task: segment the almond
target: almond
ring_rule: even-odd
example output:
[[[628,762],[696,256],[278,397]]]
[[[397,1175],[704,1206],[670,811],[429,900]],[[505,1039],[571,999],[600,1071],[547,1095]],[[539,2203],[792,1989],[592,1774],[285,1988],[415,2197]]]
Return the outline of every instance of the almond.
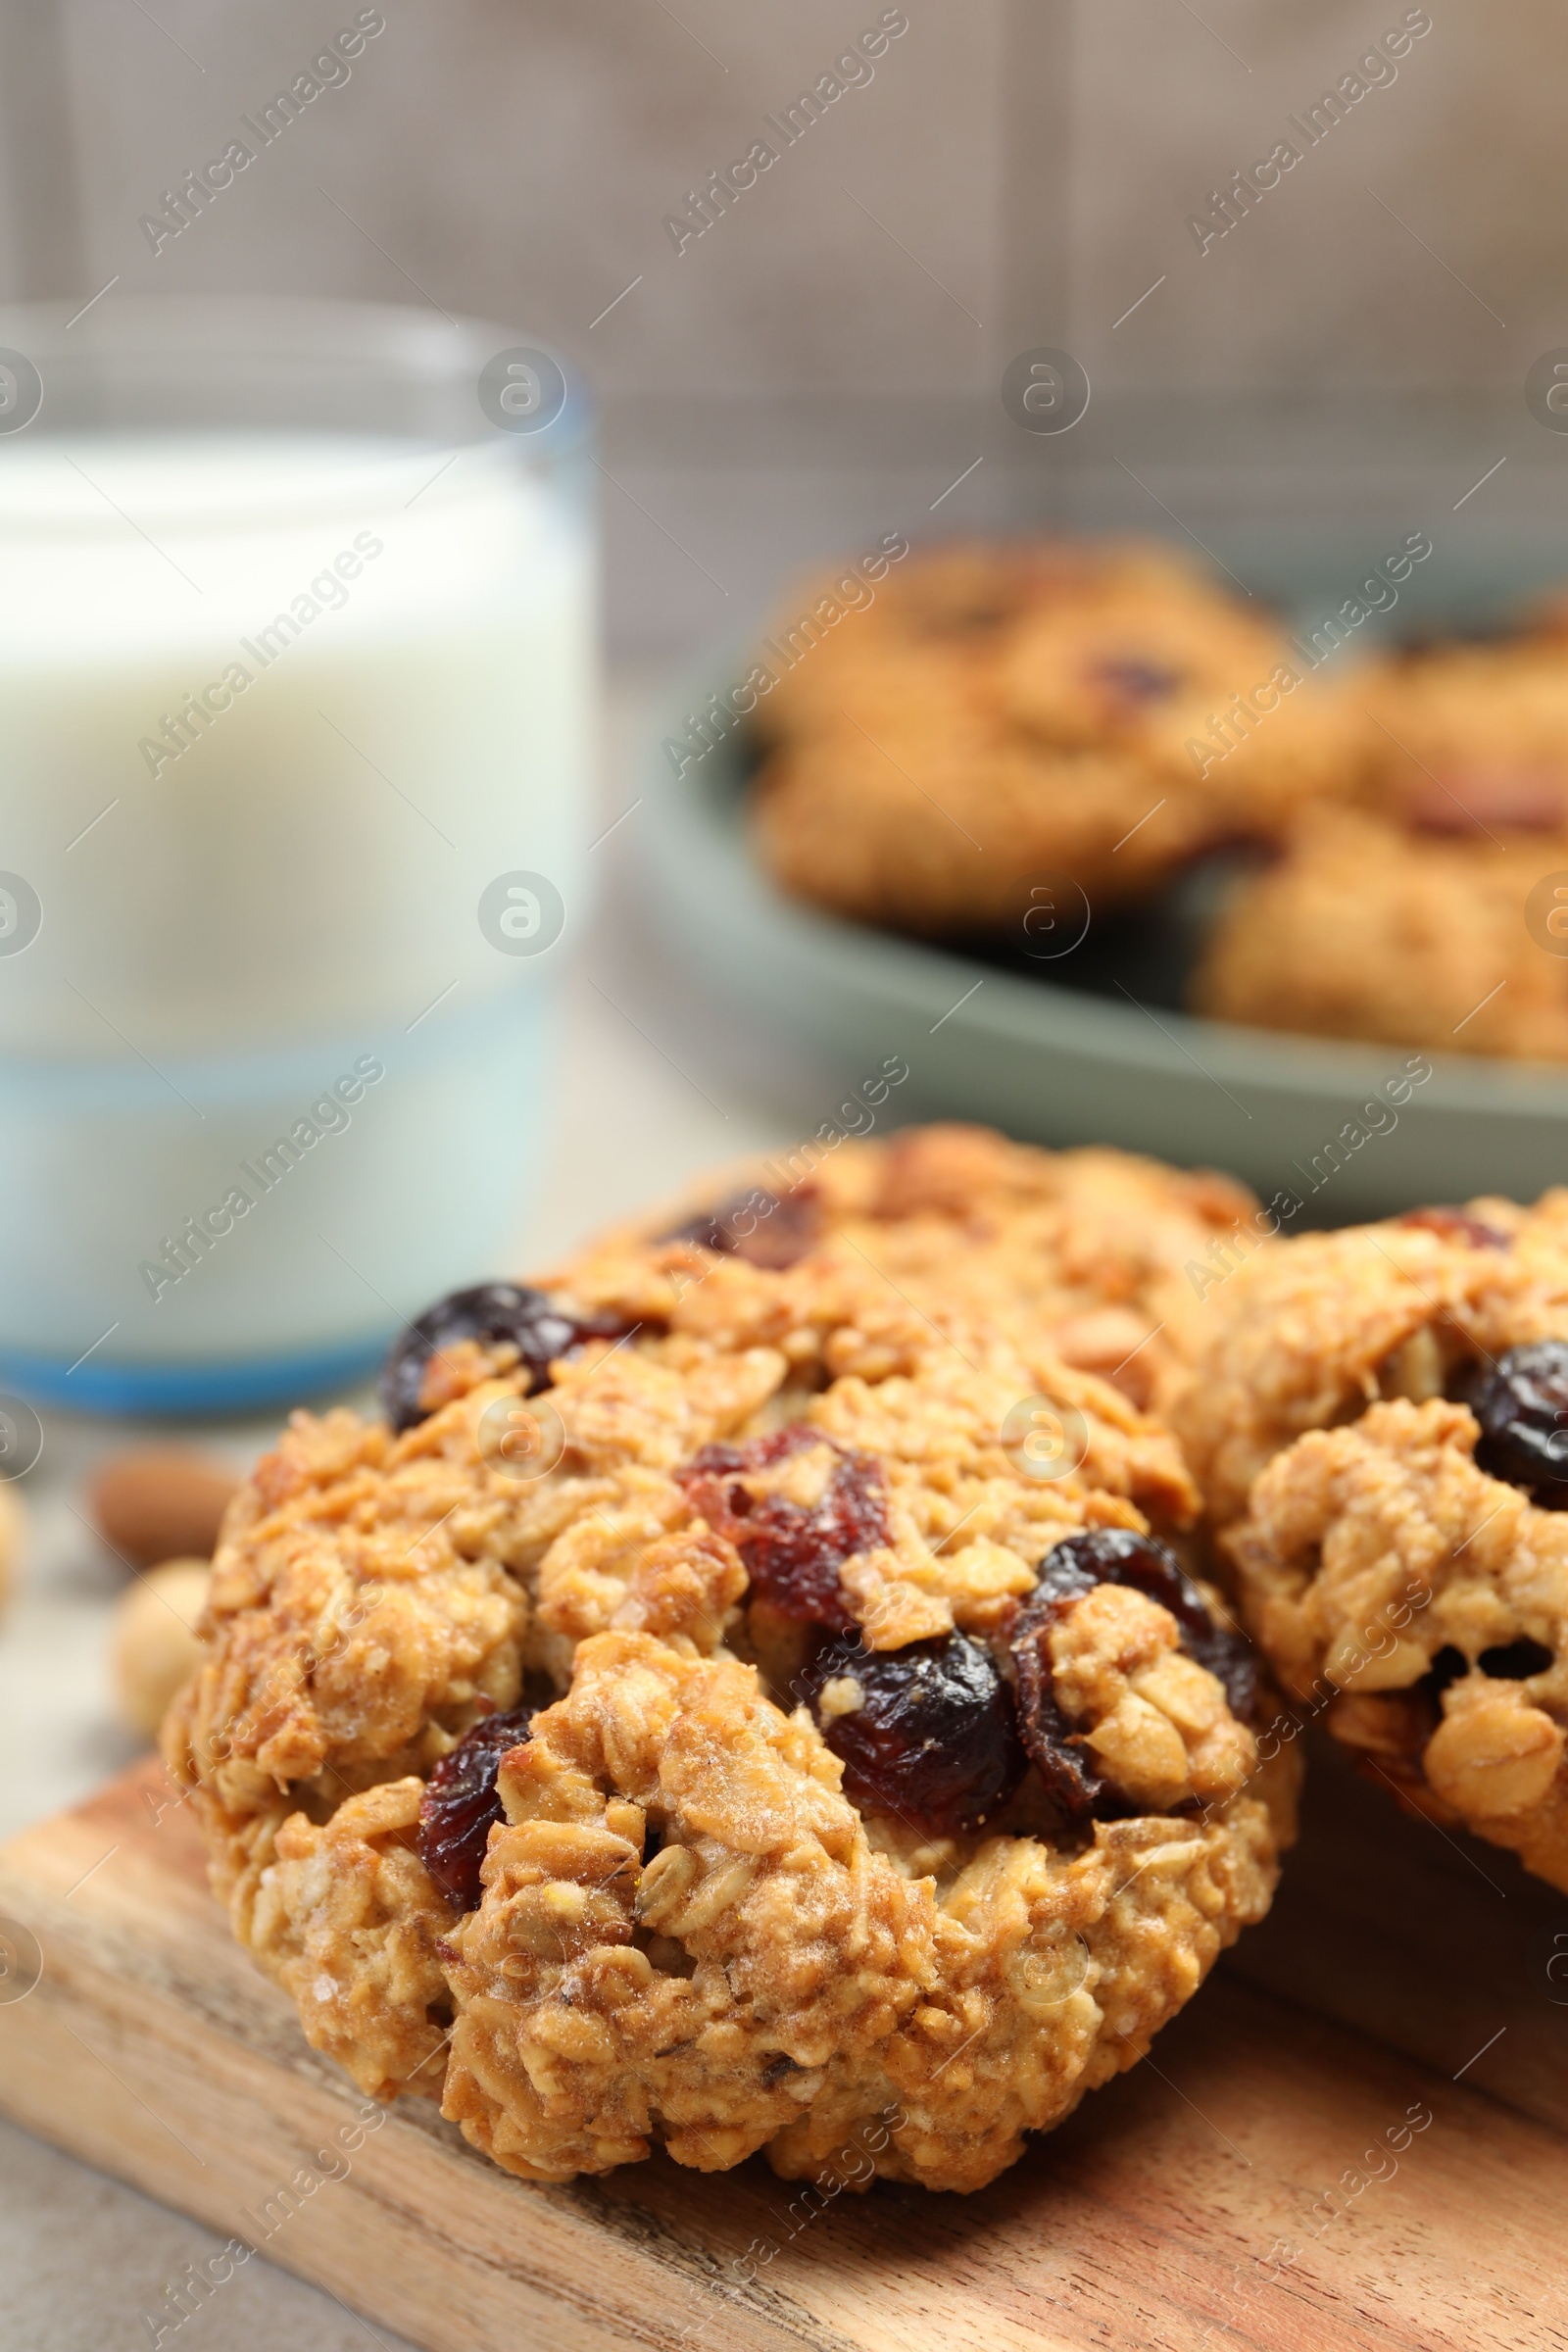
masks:
[[[15,1584],[26,1524],[25,1508],[10,1481],[0,1480],[0,1606],[6,1602]]]
[[[112,1679],[121,1715],[130,1730],[153,1739],[171,1701],[201,1659],[201,1646],[194,1630],[206,1602],[210,1581],[209,1563],[201,1559],[172,1559],[135,1580],[122,1595],[117,1609],[110,1657]]]
[[[90,1489],[90,1507],[97,1526],[108,1544],[131,1563],[143,1567],[177,1557],[209,1558],[215,1548],[223,1512],[239,1482],[234,1476],[203,1455],[181,1449],[150,1447],[113,1456],[102,1465]]]

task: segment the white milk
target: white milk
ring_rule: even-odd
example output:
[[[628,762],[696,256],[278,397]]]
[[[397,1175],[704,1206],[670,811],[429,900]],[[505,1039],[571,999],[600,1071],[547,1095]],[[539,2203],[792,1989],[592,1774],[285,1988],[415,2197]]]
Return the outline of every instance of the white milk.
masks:
[[[0,967],[0,1363],[28,1391],[100,1401],[213,1402],[343,1365],[438,1289],[498,1270],[538,1122],[542,1018],[561,948],[527,958],[496,952],[475,913],[486,884],[516,868],[548,875],[576,919],[592,695],[593,579],[587,519],[503,437],[452,451],[357,437],[217,434],[97,438],[30,430],[0,443],[0,870],[23,876],[42,906],[38,935]],[[318,1131],[270,1190],[237,1172],[303,1120]],[[236,1188],[255,1196],[222,1232],[186,1241],[187,1270],[160,1248]],[[385,1072],[313,1123],[306,1107],[368,1057]]]

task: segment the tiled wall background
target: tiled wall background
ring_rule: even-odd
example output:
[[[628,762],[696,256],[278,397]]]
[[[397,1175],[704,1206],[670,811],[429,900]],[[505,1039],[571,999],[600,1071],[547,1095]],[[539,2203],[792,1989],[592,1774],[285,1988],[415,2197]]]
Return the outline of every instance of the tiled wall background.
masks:
[[[891,527],[990,525],[1054,512],[1197,531],[1241,568],[1350,562],[1363,539],[1449,509],[1448,545],[1484,570],[1509,534],[1554,539],[1568,439],[1542,430],[1523,406],[1525,368],[1568,333],[1567,15],[1549,0],[1430,0],[1431,29],[1230,235],[1200,256],[1185,218],[1404,19],[1403,0],[905,0],[910,28],[720,223],[677,257],[661,221],[710,168],[727,163],[880,12],[869,0],[384,0],[385,31],[197,223],[154,258],[136,217],[297,73],[355,7],[292,0],[243,12],[224,0],[19,0],[0,35],[0,294],[90,294],[118,272],[121,290],[277,289],[426,301],[518,324],[553,340],[591,373],[605,403],[612,605],[620,635],[677,641],[743,624],[782,569],[819,548]],[[1060,441],[1021,434],[997,397],[1004,362],[1027,344],[1065,344],[1096,385],[1090,416]],[[1452,502],[1500,455],[1503,469],[1455,514]]]

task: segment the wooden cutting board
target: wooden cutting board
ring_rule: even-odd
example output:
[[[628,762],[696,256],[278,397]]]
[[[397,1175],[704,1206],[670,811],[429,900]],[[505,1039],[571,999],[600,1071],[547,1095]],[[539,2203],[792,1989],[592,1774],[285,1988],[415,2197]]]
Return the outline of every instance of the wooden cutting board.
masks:
[[[1040,2352],[1040,2347],[1303,2348],[1475,2352],[1568,2345],[1568,1903],[1494,1851],[1408,1821],[1325,1750],[1313,1755],[1306,1830],[1270,1921],[1244,1941],[1135,2072],[1099,2093],[992,2188],[967,2200],[887,2185],[826,2205],[754,2162],[727,2177],[698,2177],[658,2158],[605,2181],[534,2187],[497,2172],[421,2102],[387,2112],[364,2138],[358,2094],[304,2043],[289,2004],[252,1970],[207,1893],[195,1833],[151,1761],[0,1851],[0,1934],[20,1955],[0,1995],[25,1984],[30,1935],[43,1958],[33,1989],[0,2002],[0,2109],[45,2137],[234,2237],[434,2352],[568,2352],[636,2343],[673,2352],[810,2346],[813,2352]]]

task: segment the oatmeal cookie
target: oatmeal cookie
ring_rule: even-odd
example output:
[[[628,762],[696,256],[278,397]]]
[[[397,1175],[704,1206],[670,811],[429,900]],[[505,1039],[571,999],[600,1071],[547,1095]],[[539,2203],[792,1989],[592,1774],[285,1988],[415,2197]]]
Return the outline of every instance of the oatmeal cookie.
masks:
[[[539,1291],[495,1283],[441,1302],[395,1347],[383,1383],[388,1420],[300,1414],[231,1506],[215,1562],[203,1665],[165,1724],[165,1755],[188,1788],[237,1936],[297,2001],[308,2036],[374,2094],[444,2093],[452,2020],[504,1996],[457,1974],[461,1922],[477,1911],[500,1756],[532,1751],[591,1651],[610,1680],[711,1673],[714,1708],[746,1683],[750,1722],[788,1725],[789,1757],[845,1746],[855,1787],[877,1788],[890,1769],[875,1678],[891,1675],[904,1705],[963,1726],[941,1789],[867,1809],[861,1842],[900,1846],[909,1886],[948,1867],[950,1839],[1034,1836],[1043,1820],[1072,1854],[1102,1818],[1110,1849],[1140,1836],[1183,1849],[1144,1872],[1174,1922],[1155,1987],[1129,1988],[1113,2013],[1132,2055],[1225,1940],[1266,1902],[1274,1850],[1258,1798],[1238,1792],[1251,1759],[1207,1608],[1149,1534],[1191,1526],[1199,1498],[1172,1439],[1117,1390],[1051,1353],[1016,1303],[997,1319],[941,1278],[935,1228],[925,1268],[885,1274],[843,1218],[780,1265],[691,1237],[612,1240]],[[1013,1641],[1051,1652],[1035,1740],[1081,1741],[1108,1794],[1085,1816],[1064,1810],[1012,1732]],[[1038,1566],[1069,1542],[1148,1546],[1162,1568],[1098,1568],[1139,1622],[1102,1627],[1081,1592],[1041,1614]],[[903,1184],[908,1219],[979,1145],[960,1137],[930,1152],[879,1146],[884,1206]],[[538,2170],[573,2170],[580,2134],[543,2132]],[[673,2082],[655,2136],[673,2132],[686,2091]],[[808,1777],[836,1788],[840,1763],[816,1758]],[[1125,1920],[1152,1938],[1141,1896]],[[943,1741],[922,1744],[928,1783]],[[1030,1451],[1042,1418],[1054,1443]],[[1123,1903],[1103,1866],[1104,1902]]]
[[[1088,900],[1091,913],[1145,896],[1225,831],[1207,798],[1184,783],[1162,794],[1143,763],[1111,747],[1063,750],[1035,746],[996,716],[954,712],[928,681],[895,684],[886,718],[860,718],[863,700],[856,695],[837,725],[779,747],[759,773],[755,808],[757,843],[767,867],[787,891],[843,916],[927,936],[1022,929],[1035,884],[1061,876]]]
[[[1488,830],[1417,829],[1364,811],[1320,808],[1300,823],[1284,858],[1239,889],[1209,937],[1191,983],[1193,1009],[1212,1018],[1310,1035],[1382,1041],[1448,1053],[1555,1061],[1568,1059],[1568,957],[1553,952],[1528,920],[1532,892],[1552,874],[1568,873],[1568,832],[1507,830],[1497,796],[1487,804],[1472,778],[1464,784],[1472,806],[1492,808]],[[1457,807],[1433,789],[1436,808],[1459,817]],[[1514,821],[1523,813],[1522,797],[1510,805]]]
[[[1355,681],[1355,697],[1371,727],[1357,795],[1368,808],[1420,837],[1482,841],[1490,835],[1568,835],[1568,667],[1550,635],[1439,644],[1369,664]]]
[[[875,2174],[969,2191],[1015,2160],[1029,2132],[1069,2114],[1082,2095],[1139,2058],[1225,1945],[1264,1913],[1276,1875],[1277,1829],[1257,1792],[1243,1792],[1256,1762],[1252,1734],[1230,1716],[1219,1681],[1176,1651],[1174,1619],[1156,1603],[1117,1587],[1091,1588],[1054,1630],[1055,1690],[1106,1768],[1139,1789],[1079,1838],[1002,1815],[998,1830],[881,1812],[863,1786],[864,1759],[872,1751],[906,1809],[922,1802],[920,1767],[938,1740],[940,1702],[902,1728],[895,1706],[878,1749],[861,1742],[859,1803],[846,1795],[851,1771],[828,1743],[876,1704],[876,1675],[902,1653],[859,1653],[856,1675],[833,1678],[791,1714],[765,1693],[755,1668],[725,1657],[705,1659],[643,1635],[610,1634],[582,1645],[569,1695],[536,1719],[498,1776],[505,1822],[494,1832],[481,1871],[485,1891],[452,1938],[456,2014],[444,2110],[476,2145],[524,2178],[568,2179],[645,2157],[657,2140],[678,2163],[723,2170],[764,2148],[775,2171],[858,2184]],[[971,1643],[1003,1723],[1012,1703],[985,1649]],[[899,1730],[922,1735],[920,1754],[898,1771]],[[850,1683],[858,1702],[822,1705],[832,1683]]]
[[[1043,875],[1070,876],[1097,909],[1137,899],[1200,850],[1240,833],[1271,837],[1304,797],[1349,787],[1365,724],[1348,701],[1300,676],[1283,636],[1167,551],[1088,543],[986,553],[972,549],[913,558],[876,603],[798,653],[760,706],[771,749],[759,778],[756,821],[761,854],[786,888],[845,914],[930,934],[1019,924]]]
[[[1568,1333],[1568,1190],[1553,1189],[1530,1209],[1491,1197],[1460,1207],[1422,1208],[1385,1222],[1275,1241],[1226,1274],[1208,1276],[1189,1364],[1170,1373],[1161,1401],[1201,1487],[1213,1525],[1224,1528],[1243,1512],[1252,1482],[1276,1453],[1306,1432],[1351,1421],[1379,1399],[1449,1397],[1510,1349]]]
[[[1348,689],[1366,720],[1364,759],[1350,781],[1352,806],[1305,805],[1294,821],[1285,858],[1240,890],[1213,933],[1193,982],[1194,1008],[1210,1016],[1272,1029],[1408,1044],[1446,1052],[1556,1061],[1568,1058],[1568,962],[1527,916],[1532,891],[1548,876],[1568,870],[1568,669],[1544,620],[1540,633],[1486,643],[1445,643],[1370,664]]]
[[[803,583],[777,616],[762,657],[775,681],[758,703],[753,732],[768,742],[817,731],[836,717],[840,702],[868,664],[887,660],[939,672],[951,696],[984,695],[997,650],[1019,623],[1037,612],[1058,611],[1074,597],[1111,592],[1124,597],[1173,595],[1194,576],[1189,567],[1153,545],[1029,541],[959,541],[934,544],[900,562],[858,596],[847,575],[824,575]]]
[[[1254,1484],[1248,1515],[1227,1537],[1248,1616],[1291,1697],[1309,1702],[1369,1772],[1421,1812],[1514,1850],[1530,1870],[1568,1891],[1568,1486],[1552,1474],[1568,1467],[1568,1346],[1559,1341],[1510,1350],[1476,1389],[1477,1411],[1442,1398],[1373,1404],[1353,1426],[1311,1432],[1274,1459]]]

